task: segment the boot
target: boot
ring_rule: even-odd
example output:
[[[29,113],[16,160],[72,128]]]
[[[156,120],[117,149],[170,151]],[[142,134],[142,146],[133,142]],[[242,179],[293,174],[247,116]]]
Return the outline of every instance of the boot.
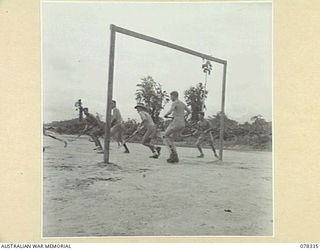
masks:
[[[104,154],[104,152],[102,148],[101,149],[97,149],[96,153],[100,154]]]
[[[179,160],[178,156],[176,152],[172,152],[170,155],[169,159],[167,159],[167,162],[170,163],[178,163],[179,161]]]
[[[162,147],[156,147],[156,150],[158,154],[158,156],[160,156],[161,148]]]
[[[124,153],[130,153],[130,152],[126,144],[127,143],[123,143],[123,145],[125,149]]]
[[[154,154],[148,158],[152,158],[157,159],[159,156],[155,151]]]
[[[154,151],[152,156],[148,157],[151,158],[158,159],[160,155],[161,149],[161,147],[155,147],[155,151]]]
[[[169,158],[167,159],[167,163],[168,162],[172,161],[173,157],[173,153],[171,151]]]

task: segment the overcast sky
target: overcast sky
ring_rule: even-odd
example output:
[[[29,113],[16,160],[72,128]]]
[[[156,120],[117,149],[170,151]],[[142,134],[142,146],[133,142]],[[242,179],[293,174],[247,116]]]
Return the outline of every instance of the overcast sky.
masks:
[[[230,117],[242,122],[257,114],[261,114],[268,120],[272,120],[272,3],[118,3],[98,3],[43,2],[42,7],[43,76],[43,118],[45,122],[77,118],[74,104],[80,97],[91,113],[100,113],[105,117],[108,69],[109,39],[109,25],[113,24],[180,45],[228,61],[226,104],[226,114]],[[140,82],[140,78],[149,75],[162,84],[164,89],[168,91],[178,90],[183,100],[183,91],[191,86],[204,81],[204,74],[201,69],[202,59],[117,33],[116,42],[116,54],[113,97],[117,102],[124,119],[138,117],[134,109],[136,84]],[[212,115],[220,110],[221,99],[222,65],[213,64],[213,70],[208,79],[207,115]]]

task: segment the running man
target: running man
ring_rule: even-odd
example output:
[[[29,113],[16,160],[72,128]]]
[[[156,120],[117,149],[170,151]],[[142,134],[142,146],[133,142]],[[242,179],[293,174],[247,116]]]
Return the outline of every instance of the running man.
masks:
[[[212,133],[213,128],[211,124],[208,120],[204,118],[204,112],[199,112],[199,120],[197,124],[197,128],[195,132],[191,133],[193,134],[191,135],[200,134],[196,142],[196,145],[200,153],[200,155],[196,157],[201,158],[205,157],[204,156],[201,146],[205,141],[208,141],[213,151],[215,157],[218,158],[218,156],[214,147],[214,141],[211,131]]]
[[[191,112],[187,106],[183,102],[178,99],[178,91],[174,91],[170,93],[170,96],[172,103],[170,110],[164,115],[165,118],[169,118],[169,115],[172,114],[173,118],[172,122],[169,125],[166,130],[163,138],[164,142],[167,146],[168,147],[170,152],[170,156],[167,160],[168,163],[174,163],[179,162],[179,160],[175,145],[174,144],[174,139],[175,135],[182,132],[185,127],[185,111],[187,112],[186,117],[191,113]]]
[[[147,147],[151,150],[153,154],[150,158],[155,158],[155,159],[159,158],[161,149],[161,147],[157,147],[152,144],[151,140],[155,138],[157,133],[157,128],[152,119],[152,118],[148,112],[147,108],[141,103],[138,103],[135,107],[135,108],[139,114],[142,122],[141,123],[137,129],[137,131],[140,131],[144,128],[146,128],[146,131],[142,139],[142,144]]]
[[[96,117],[93,114],[89,113],[88,108],[83,108],[83,112],[85,115],[86,116],[85,119],[86,124],[84,130],[80,133],[82,134],[86,133],[87,134],[92,138],[96,146],[97,147],[93,150],[98,150],[100,154],[103,149],[99,138],[99,136],[102,128],[100,123]]]
[[[119,110],[116,106],[116,101],[113,100],[112,103],[112,109],[111,126],[110,137],[114,137],[118,143],[118,145],[121,143],[125,149],[124,153],[130,153],[128,148],[126,144],[123,140],[124,127],[123,120],[121,114]]]

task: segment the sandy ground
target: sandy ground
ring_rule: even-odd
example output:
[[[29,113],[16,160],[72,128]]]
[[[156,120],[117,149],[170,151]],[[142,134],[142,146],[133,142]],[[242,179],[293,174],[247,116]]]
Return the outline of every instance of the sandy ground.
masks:
[[[123,148],[118,149],[116,144],[112,142],[111,161],[117,165],[106,166],[102,163],[103,155],[95,153],[93,143],[89,142],[87,136],[68,144],[68,148],[63,148],[63,144],[45,136],[44,143],[46,150],[43,155],[43,237],[95,236],[178,236],[182,235],[191,236],[211,235],[268,236],[272,235],[273,222],[272,201],[272,154],[268,152],[254,152],[224,151],[224,164],[217,162],[208,148],[204,150],[206,156],[202,159],[196,158],[197,150],[193,148],[178,148],[181,163],[170,165],[165,162],[169,152],[163,147],[161,158],[157,159],[149,159],[150,151],[140,144],[129,144],[131,154],[123,154]]]

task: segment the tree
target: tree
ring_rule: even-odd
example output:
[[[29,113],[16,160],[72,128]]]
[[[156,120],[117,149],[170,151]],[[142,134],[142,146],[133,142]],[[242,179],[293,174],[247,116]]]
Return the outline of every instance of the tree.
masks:
[[[148,76],[141,79],[141,83],[137,84],[138,89],[136,91],[136,100],[141,103],[144,103],[145,105],[149,110],[151,116],[154,122],[157,124],[159,123],[159,116],[162,109],[164,108],[165,104],[169,102],[169,96],[166,91],[162,90],[162,85],[154,80],[151,76]]]
[[[76,111],[79,111],[79,121],[82,121],[83,119],[83,108],[81,99],[80,99],[74,104],[76,108]]]
[[[212,65],[210,61],[208,60],[206,60],[206,62],[202,64],[202,69],[205,74],[205,77],[204,90],[206,90],[207,82],[207,76],[211,74],[212,69]],[[205,100],[203,100],[202,107],[202,109],[205,109]]]
[[[125,134],[128,135],[132,134],[138,127],[139,124],[138,123],[135,119],[132,119],[128,118],[127,121],[124,122],[125,130]]]
[[[250,133],[248,134],[252,135],[256,135],[258,136],[262,135],[267,134],[270,132],[269,129],[270,127],[268,122],[266,122],[262,115],[258,114],[250,118],[251,122],[252,121]]]
[[[224,139],[227,139],[235,136],[236,135],[236,131],[239,126],[237,121],[231,119],[226,116],[228,115],[224,115]],[[218,136],[219,136],[221,117],[221,115],[219,111],[216,115],[210,116],[208,118],[214,128],[214,133]]]
[[[192,114],[191,119],[193,121],[198,121],[198,116],[200,111],[204,111],[202,110],[206,108],[205,107],[204,102],[207,96],[208,92],[202,83],[198,83],[194,88],[194,86],[189,88],[189,89],[184,92],[184,98],[186,102],[187,106],[191,107]]]

